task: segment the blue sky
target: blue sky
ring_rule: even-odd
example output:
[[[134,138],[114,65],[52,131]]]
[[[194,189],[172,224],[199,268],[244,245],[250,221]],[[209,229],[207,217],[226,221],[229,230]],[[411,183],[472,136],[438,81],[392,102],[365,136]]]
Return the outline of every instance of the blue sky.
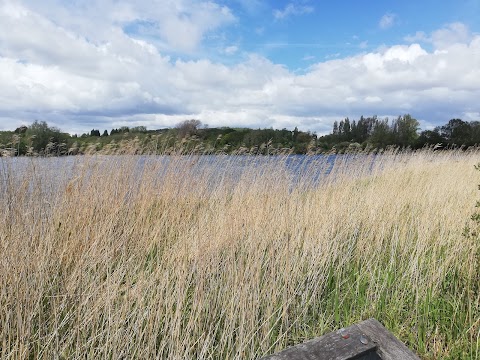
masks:
[[[153,0],[122,1],[0,0],[0,130],[9,129],[38,120],[44,120],[71,133],[87,132],[93,128],[106,129],[122,126],[146,126],[150,129],[172,126],[185,119],[196,118],[211,126],[232,126],[294,128],[328,134],[334,120],[372,115],[391,118],[408,112],[418,119],[424,129],[445,123],[453,117],[480,121],[480,0],[328,1],[297,0],[287,1],[232,0]]]
[[[430,33],[449,23],[461,22],[473,30],[479,30],[480,1],[435,1],[431,0],[413,1],[359,1],[348,1],[268,1],[225,2],[226,6],[230,3],[240,17],[238,24],[234,24],[226,33],[228,39],[242,50],[262,54],[277,63],[286,65],[291,70],[302,69],[315,62],[353,55],[363,51],[373,51],[379,47],[408,43],[403,39],[409,35],[413,35],[419,31]],[[242,3],[256,5],[242,6]]]

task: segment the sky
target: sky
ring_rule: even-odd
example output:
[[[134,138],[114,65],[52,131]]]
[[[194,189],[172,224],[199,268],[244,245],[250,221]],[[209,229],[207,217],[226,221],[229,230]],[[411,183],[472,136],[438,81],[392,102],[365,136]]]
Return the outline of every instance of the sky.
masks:
[[[135,0],[0,0],[0,130],[11,130],[39,119],[72,134],[130,126],[146,126],[148,130],[171,127],[186,119],[198,119],[210,127],[292,128],[324,134],[331,132],[333,121],[345,118],[357,119],[362,115],[394,118],[407,113],[419,120],[422,129],[430,129],[456,117],[467,121],[480,120],[480,0],[328,0]]]

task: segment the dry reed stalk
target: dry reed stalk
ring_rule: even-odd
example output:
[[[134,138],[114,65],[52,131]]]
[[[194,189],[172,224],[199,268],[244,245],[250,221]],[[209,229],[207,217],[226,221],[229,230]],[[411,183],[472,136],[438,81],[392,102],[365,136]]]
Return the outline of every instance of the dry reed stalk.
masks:
[[[0,216],[0,357],[7,359],[40,358],[93,358],[106,357],[190,359],[229,358],[252,359],[374,315],[425,358],[479,356],[478,286],[472,283],[479,270],[472,263],[480,242],[462,236],[462,231],[474,207],[478,177],[473,168],[479,153],[446,152],[436,153],[426,150],[414,153],[392,152],[377,156],[338,157],[330,175],[317,177],[332,166],[323,158],[316,158],[292,171],[285,166],[292,158],[167,156],[160,157],[106,156],[57,159],[32,159],[18,165],[2,159],[3,181],[0,196],[4,209]]]

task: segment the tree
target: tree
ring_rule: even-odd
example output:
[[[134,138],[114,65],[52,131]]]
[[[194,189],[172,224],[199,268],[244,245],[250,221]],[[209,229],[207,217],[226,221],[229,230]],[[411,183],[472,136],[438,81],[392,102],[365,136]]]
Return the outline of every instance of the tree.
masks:
[[[472,145],[473,143],[471,135],[471,125],[467,122],[460,119],[451,119],[446,125],[442,126],[439,130],[441,135],[446,139],[449,144],[462,145]]]
[[[299,131],[297,127],[298,126],[296,126],[293,131],[292,134],[292,138],[293,142],[296,142],[298,137]]]
[[[336,121],[334,121],[332,134],[334,135],[338,135],[339,133],[339,129],[338,122]]]
[[[102,136],[104,137],[108,136],[108,131],[106,130],[105,129]]]
[[[65,133],[60,132],[58,128],[54,127],[50,127],[45,121],[41,121],[35,120],[28,128],[26,132],[26,136],[30,139],[31,143],[31,147],[36,151],[40,153],[44,152],[48,144],[57,144],[62,142],[66,142],[70,135]]]
[[[356,124],[356,125],[352,130],[352,138],[354,142],[362,143],[366,141],[369,135],[369,130],[367,121],[362,115],[360,119]]]
[[[24,125],[21,126],[17,128],[16,128],[14,132],[17,134],[22,134],[26,133],[26,132],[28,129],[28,127]]]
[[[145,133],[147,132],[147,128],[144,126],[137,126],[132,128],[131,127],[130,132],[135,133]]]
[[[423,147],[429,145],[439,145],[444,144],[447,142],[445,138],[441,136],[437,128],[433,130],[425,130],[421,132],[419,137],[417,140],[417,147]]]
[[[472,121],[470,122],[471,132],[471,140],[472,144],[480,145],[480,121]]]
[[[343,136],[344,132],[344,120],[341,120],[338,127],[338,134],[341,138]]]
[[[201,124],[201,120],[191,119],[190,120],[186,120],[176,125],[176,127],[178,131],[178,135],[180,138],[184,138],[188,136],[194,135],[198,132],[197,131]]]
[[[356,141],[357,135],[357,125],[355,120],[353,120],[351,126],[351,132],[350,136],[352,141]]]
[[[391,133],[390,128],[388,122],[388,118],[382,120],[377,120],[372,134],[369,139],[369,142],[375,147],[380,148],[384,148],[391,143]]]
[[[354,137],[353,135],[353,140],[359,143],[362,143],[366,141],[372,134],[376,125],[377,121],[377,116],[369,117],[365,118],[364,116],[361,116],[359,121],[357,122]]]
[[[343,131],[343,139],[346,141],[350,141],[351,139],[351,127],[349,118],[348,117],[344,120]]]
[[[395,143],[400,146],[403,147],[413,146],[415,144],[418,137],[419,122],[408,114],[407,114],[402,117],[400,115],[396,121],[393,125],[394,131]]]

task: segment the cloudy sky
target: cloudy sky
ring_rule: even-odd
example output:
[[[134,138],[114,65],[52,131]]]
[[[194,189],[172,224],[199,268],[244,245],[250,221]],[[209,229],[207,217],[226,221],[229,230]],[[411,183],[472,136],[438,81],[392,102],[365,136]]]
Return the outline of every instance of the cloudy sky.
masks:
[[[308,130],[322,134],[330,132],[333,121],[348,117],[356,120],[361,114],[395,117],[408,112],[418,119],[424,129],[445,123],[453,117],[480,121],[480,0],[339,0],[135,0],[0,0],[0,130],[10,130],[38,119],[72,134],[123,126],[145,126],[149,129],[168,127],[186,119],[196,118],[211,126],[266,127]]]

